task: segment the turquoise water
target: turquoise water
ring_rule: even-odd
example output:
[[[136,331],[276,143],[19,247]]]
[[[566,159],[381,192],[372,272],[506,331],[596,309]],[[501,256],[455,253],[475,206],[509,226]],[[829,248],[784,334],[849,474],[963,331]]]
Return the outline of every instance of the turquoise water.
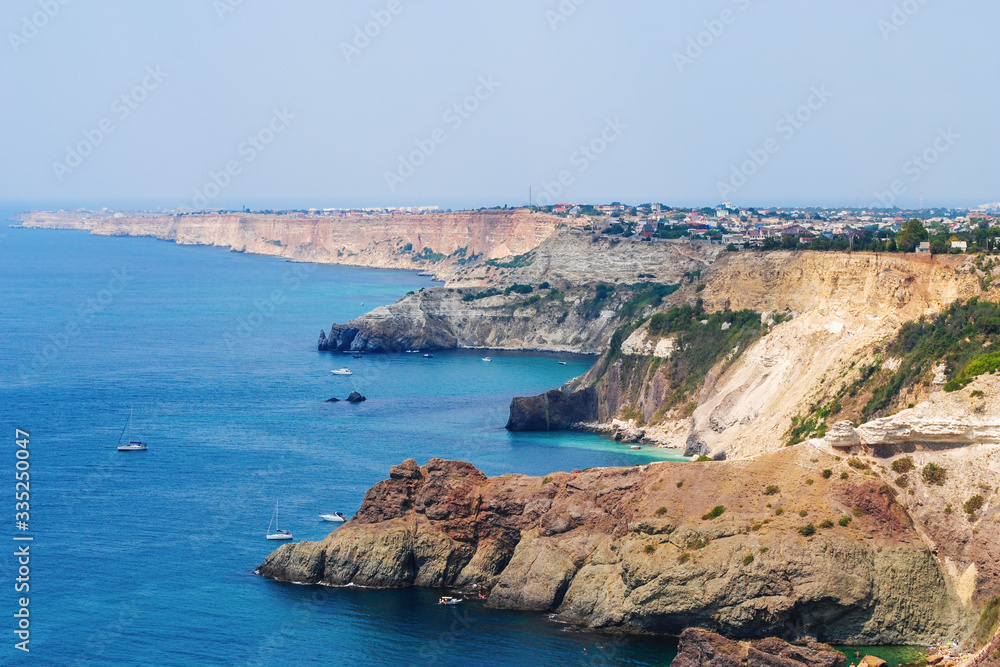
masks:
[[[573,632],[541,615],[490,611],[476,604],[442,610],[432,590],[378,591],[281,585],[252,573],[275,544],[262,539],[276,500],[281,502],[281,524],[301,540],[321,540],[329,531],[318,512],[357,510],[366,489],[387,476],[389,466],[411,456],[421,463],[434,456],[469,460],[488,474],[515,472],[538,475],[556,470],[641,463],[672,454],[648,449],[638,452],[589,434],[509,434],[503,429],[511,396],[547,390],[587,370],[591,357],[493,352],[490,364],[476,351],[358,358],[315,351],[319,330],[430,284],[413,273],[298,264],[204,247],[182,247],[151,239],[90,237],[83,232],[0,229],[0,417],[10,481],[3,488],[6,520],[14,532],[14,427],[31,432],[31,655],[12,650],[12,633],[0,653],[4,664],[78,665],[369,664],[520,664],[528,659],[547,664],[668,664],[674,654],[671,642],[626,640]],[[151,446],[146,453],[119,454],[113,449],[132,403],[137,434]],[[15,612],[13,548],[4,561],[0,612]],[[356,389],[369,397],[359,405],[323,402]],[[355,375],[339,378],[328,371],[349,365]]]
[[[888,667],[897,667],[910,664],[922,664],[927,655],[926,650],[916,647],[899,646],[893,647],[851,647],[837,646],[836,648],[846,654],[848,667],[857,666],[865,655],[873,655],[887,661]]]

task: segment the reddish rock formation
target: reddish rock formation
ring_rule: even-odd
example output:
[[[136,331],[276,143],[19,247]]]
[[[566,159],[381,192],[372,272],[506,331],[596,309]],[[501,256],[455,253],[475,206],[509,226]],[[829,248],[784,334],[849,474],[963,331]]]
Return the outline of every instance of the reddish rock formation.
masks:
[[[813,643],[797,646],[773,637],[750,643],[743,643],[732,641],[712,632],[691,628],[681,634],[678,654],[670,667],[843,667],[847,664],[845,656],[828,645]]]
[[[266,559],[258,573],[279,580],[333,585],[461,587],[490,582],[492,607],[553,612],[562,620],[610,632],[678,634],[688,627],[707,627],[735,638],[806,637],[849,643],[918,643],[958,632],[963,614],[935,558],[909,522],[885,523],[898,512],[893,495],[868,490],[872,478],[805,444],[751,460],[699,463],[668,463],[553,474],[543,479],[512,474],[489,479],[470,464],[433,459],[421,468],[412,459],[392,468],[389,479],[370,488],[357,515],[323,541],[284,545]],[[871,516],[862,511],[846,526],[837,526],[838,517],[852,514],[860,496],[874,496]],[[813,534],[799,532],[807,522],[818,526]],[[779,494],[763,494],[770,484],[781,485]],[[705,512],[716,506],[725,507],[715,519]],[[836,472],[829,480],[819,475],[826,467]]]

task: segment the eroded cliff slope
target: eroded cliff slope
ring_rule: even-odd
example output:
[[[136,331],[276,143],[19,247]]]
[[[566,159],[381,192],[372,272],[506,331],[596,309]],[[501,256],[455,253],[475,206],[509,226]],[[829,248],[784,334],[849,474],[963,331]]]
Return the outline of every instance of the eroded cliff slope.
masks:
[[[953,302],[982,293],[979,275],[969,259],[957,256],[934,256],[791,252],[725,253],[703,274],[704,284],[699,290],[688,287],[672,297],[672,302],[701,299],[706,332],[736,325],[738,313],[758,313],[765,329],[756,341],[729,348],[716,365],[697,378],[699,384],[679,401],[675,390],[681,382],[691,383],[691,375],[677,372],[684,350],[677,350],[677,334],[656,332],[656,318],[623,331],[618,348],[613,346],[588,374],[574,382],[566,391],[595,387],[599,398],[596,418],[590,427],[599,429],[615,418],[632,421],[634,427],[642,427],[646,441],[687,448],[690,454],[721,453],[731,457],[749,455],[775,448],[787,440],[793,417],[809,414],[863,360],[870,357],[907,322],[935,314]],[[531,417],[522,400],[516,412]]]

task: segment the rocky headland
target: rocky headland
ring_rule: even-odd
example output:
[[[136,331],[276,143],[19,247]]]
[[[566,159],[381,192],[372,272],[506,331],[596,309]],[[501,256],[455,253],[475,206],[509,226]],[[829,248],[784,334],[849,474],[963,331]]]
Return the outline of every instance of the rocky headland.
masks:
[[[432,350],[466,348],[537,350],[598,354],[604,351],[617,326],[659,307],[676,286],[686,283],[712,263],[722,248],[704,242],[662,242],[654,244],[633,240],[617,241],[574,229],[561,229],[531,251],[506,260],[472,265],[455,274],[445,286],[423,290],[343,324],[335,324],[320,334],[319,350],[393,352],[409,349]]]
[[[509,475],[489,479],[470,464],[434,459],[420,467],[412,459],[392,468],[389,479],[370,489],[357,516],[323,541],[284,545],[258,566],[260,575],[289,582],[386,587],[419,586],[463,588],[490,583],[490,607],[552,612],[561,620],[608,632],[679,634],[688,627],[709,628],[731,638],[802,638],[858,644],[918,644],[943,636],[967,636],[974,619],[969,595],[923,535],[926,526],[914,521],[898,487],[888,485],[871,466],[858,467],[816,445],[807,443],[747,460],[697,463],[667,463],[552,474],[543,478]]]

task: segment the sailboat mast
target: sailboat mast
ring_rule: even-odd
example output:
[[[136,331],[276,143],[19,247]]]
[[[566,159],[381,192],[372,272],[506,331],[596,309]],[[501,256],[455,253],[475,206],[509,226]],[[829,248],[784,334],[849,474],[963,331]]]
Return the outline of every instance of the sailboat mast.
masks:
[[[129,432],[129,438],[127,444],[131,444],[132,432],[132,422],[133,410],[133,406],[130,406]]]

